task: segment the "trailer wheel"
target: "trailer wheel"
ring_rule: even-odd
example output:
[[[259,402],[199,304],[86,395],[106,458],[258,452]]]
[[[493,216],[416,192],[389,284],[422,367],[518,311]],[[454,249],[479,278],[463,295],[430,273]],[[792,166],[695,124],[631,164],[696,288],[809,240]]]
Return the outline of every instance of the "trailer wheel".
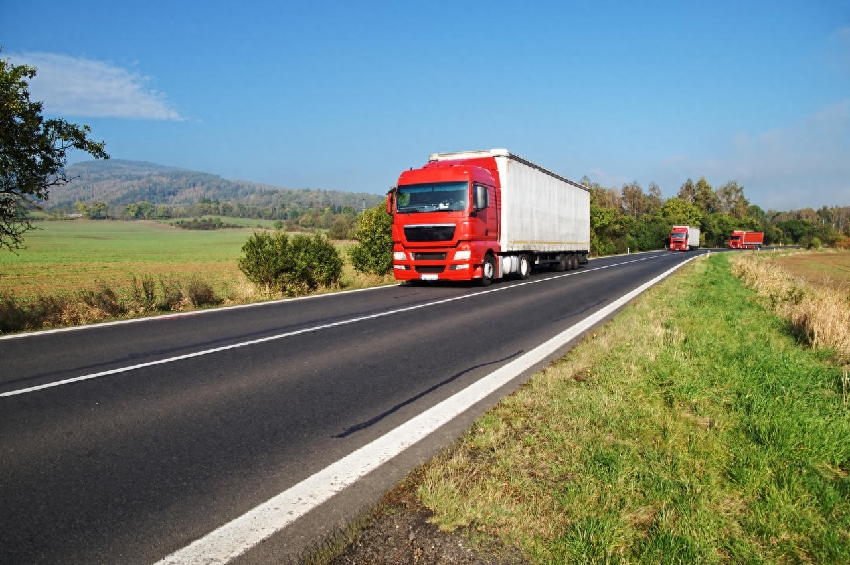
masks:
[[[484,262],[482,266],[482,278],[477,281],[479,286],[485,287],[490,285],[492,283],[495,273],[495,260],[492,254],[488,252],[484,259]]]
[[[517,276],[518,279],[523,280],[527,279],[530,273],[531,268],[528,255],[523,254],[519,256],[519,264]]]
[[[567,270],[568,266],[567,255],[563,253],[558,255],[557,261],[554,265],[554,270],[557,272],[563,272]]]
[[[573,253],[571,253],[568,260],[569,264],[569,270],[575,270],[578,268],[579,264],[577,254]]]

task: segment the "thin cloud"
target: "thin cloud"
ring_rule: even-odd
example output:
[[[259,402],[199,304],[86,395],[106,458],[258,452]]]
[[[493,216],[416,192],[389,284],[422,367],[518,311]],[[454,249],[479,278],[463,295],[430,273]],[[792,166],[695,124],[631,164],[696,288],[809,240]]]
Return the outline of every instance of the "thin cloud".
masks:
[[[618,188],[624,184],[628,184],[629,180],[624,176],[616,174],[610,174],[598,168],[592,168],[589,172],[588,176],[593,182],[597,182],[600,186],[608,188]]]
[[[850,202],[850,99],[845,99],[814,112],[805,119],[753,135],[740,133],[731,138],[725,150],[712,157],[701,159],[666,159],[661,164],[669,172],[691,171],[690,176],[706,176],[711,182],[720,183],[735,180],[744,185],[748,199],[764,207],[777,209],[846,205]]]
[[[147,87],[148,79],[140,74],[100,61],[51,53],[33,52],[14,56],[16,60],[37,68],[37,74],[30,84],[31,98],[42,101],[47,112],[69,116],[126,118],[148,120],[165,120],[178,121],[184,119],[169,103],[165,95]]]

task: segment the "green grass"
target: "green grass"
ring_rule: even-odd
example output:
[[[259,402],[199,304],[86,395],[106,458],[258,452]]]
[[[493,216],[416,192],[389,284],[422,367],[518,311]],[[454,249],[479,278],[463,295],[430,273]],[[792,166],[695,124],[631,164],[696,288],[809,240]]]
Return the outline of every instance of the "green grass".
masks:
[[[283,297],[280,293],[257,287],[249,282],[238,268],[243,246],[256,227],[213,230],[185,230],[154,221],[96,221],[77,220],[38,222],[40,229],[26,233],[25,248],[16,253],[0,252],[0,332],[10,332],[95,322],[109,319],[141,316],[163,311],[186,310],[218,304],[239,304]],[[316,291],[330,292],[340,289],[354,289],[393,283],[392,275],[382,277],[356,272],[347,260],[352,242],[334,242],[345,261],[340,285]]]
[[[243,245],[253,230],[226,229],[202,232],[175,228],[154,222],[106,221],[80,221],[39,222],[39,229],[28,233],[25,239],[26,248],[15,254],[7,252],[0,253],[0,292],[12,292],[21,298],[79,290],[90,287],[94,281],[120,286],[126,285],[131,276],[160,275],[183,277],[196,274],[204,278],[220,291],[239,278],[237,262]]]
[[[644,294],[615,319],[480,419],[455,447],[428,465],[418,493],[442,528],[466,527],[472,536],[493,536],[518,546],[536,563],[850,563],[850,410],[842,398],[842,370],[827,353],[803,349],[788,331],[786,323],[758,306],[753,293],[732,276],[726,256],[718,254],[696,262]]]

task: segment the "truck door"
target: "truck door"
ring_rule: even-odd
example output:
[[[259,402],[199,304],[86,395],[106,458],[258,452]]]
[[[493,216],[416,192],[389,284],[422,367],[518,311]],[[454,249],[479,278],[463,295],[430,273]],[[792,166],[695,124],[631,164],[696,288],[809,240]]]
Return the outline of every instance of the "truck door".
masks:
[[[480,224],[480,235],[486,240],[494,240],[498,239],[498,208],[496,200],[496,192],[494,188],[483,185],[475,184],[475,192],[486,195],[483,202],[480,201],[476,203],[476,215]]]

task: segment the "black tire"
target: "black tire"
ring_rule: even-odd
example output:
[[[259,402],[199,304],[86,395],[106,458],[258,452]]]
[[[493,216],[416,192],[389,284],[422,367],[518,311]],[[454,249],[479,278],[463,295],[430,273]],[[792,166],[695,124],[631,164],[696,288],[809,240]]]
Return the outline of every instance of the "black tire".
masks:
[[[531,271],[531,267],[528,255],[521,255],[519,258],[519,266],[517,276],[518,279],[523,280],[527,279]]]
[[[579,264],[578,258],[577,254],[573,253],[571,253],[570,252],[568,261],[569,263],[569,270],[575,270],[578,268]]]
[[[567,255],[563,253],[558,255],[558,262],[554,266],[554,271],[559,272],[563,272],[567,270],[568,266]]]
[[[489,253],[485,256],[482,268],[482,278],[477,280],[478,285],[482,287],[487,287],[493,282],[493,278],[495,274],[495,257]]]

